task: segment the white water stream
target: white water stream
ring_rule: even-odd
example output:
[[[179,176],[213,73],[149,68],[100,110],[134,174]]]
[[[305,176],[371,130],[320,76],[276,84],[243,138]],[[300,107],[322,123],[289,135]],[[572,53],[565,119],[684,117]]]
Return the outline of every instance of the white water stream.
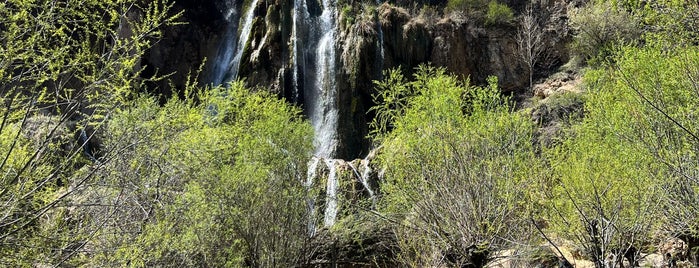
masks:
[[[213,77],[211,82],[215,85],[220,85],[235,80],[238,75],[240,64],[245,47],[249,39],[254,19],[254,12],[259,0],[253,0],[242,18],[240,22],[237,17],[239,6],[233,4],[226,12],[226,18],[229,22],[229,28],[224,36],[221,47],[217,56],[214,66]]]

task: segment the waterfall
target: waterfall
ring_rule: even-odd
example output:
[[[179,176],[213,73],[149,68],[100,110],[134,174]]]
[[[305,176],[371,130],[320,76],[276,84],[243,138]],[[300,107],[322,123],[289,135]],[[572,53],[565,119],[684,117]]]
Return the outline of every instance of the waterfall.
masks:
[[[227,22],[227,26],[213,63],[213,68],[210,80],[214,85],[218,85],[222,84],[225,76],[229,69],[232,60],[234,56],[235,47],[232,47],[231,44],[235,44],[237,41],[238,17],[237,6],[234,2],[230,4],[225,12],[225,19]]]
[[[237,16],[236,7],[234,4],[227,12],[226,16],[229,26],[225,34],[214,65],[212,84],[219,85],[232,81],[237,78],[241,59],[252,29],[255,8],[259,0],[253,0],[242,18],[244,20],[239,22]],[[239,26],[242,26],[239,35],[238,32]]]
[[[316,66],[315,79],[313,86],[309,91],[311,104],[309,108],[309,116],[315,131],[315,138],[316,154],[321,157],[331,158],[335,156],[338,143],[338,136],[337,129],[339,112],[338,109],[337,100],[335,68],[336,46],[336,17],[334,3],[330,3],[330,0],[322,0],[323,10],[320,18],[318,30],[322,35],[319,40],[315,53]]]
[[[303,45],[304,33],[302,28],[304,24],[309,16],[304,0],[296,0],[294,3],[292,32],[293,40],[292,62],[293,82],[293,99],[297,101],[301,100],[301,94],[303,87],[302,80],[303,70],[305,70],[305,59],[303,49]]]
[[[315,132],[314,144],[316,156],[328,159],[336,156],[339,139],[337,131],[339,114],[338,105],[338,97],[336,79],[336,49],[337,27],[336,23],[337,17],[336,4],[334,0],[322,0],[319,7],[322,11],[319,15],[309,11],[307,0],[295,0],[293,33],[294,37],[293,50],[294,80],[295,92],[302,92],[304,109],[314,128]]]

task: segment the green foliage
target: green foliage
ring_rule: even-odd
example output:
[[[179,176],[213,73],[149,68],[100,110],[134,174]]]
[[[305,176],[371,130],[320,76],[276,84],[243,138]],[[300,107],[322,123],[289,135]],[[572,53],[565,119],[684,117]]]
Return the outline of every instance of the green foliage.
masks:
[[[474,18],[488,26],[511,23],[514,18],[514,14],[511,8],[506,4],[501,3],[496,0],[449,0],[446,5],[445,11],[452,12],[458,12],[471,18]]]
[[[556,228],[584,247],[589,257],[600,263],[606,258],[609,248],[624,247],[631,244],[640,248],[659,232],[673,234],[696,235],[697,203],[695,172],[698,168],[696,156],[699,140],[694,136],[697,132],[695,112],[699,105],[696,99],[699,53],[696,47],[668,49],[664,45],[647,44],[644,48],[624,47],[617,52],[613,66],[589,71],[584,79],[589,89],[585,109],[586,115],[584,121],[572,129],[574,135],[548,154],[555,180],[552,200],[556,201],[552,215],[562,216],[566,221],[556,221]],[[590,228],[597,224],[596,235]]]
[[[163,107],[158,107],[152,98],[139,99],[133,106],[114,116],[108,127],[114,135],[108,141],[108,147],[118,147],[122,144],[135,144],[127,151],[118,153],[105,169],[104,186],[93,188],[92,193],[102,193],[101,199],[120,201],[120,221],[102,231],[101,242],[95,246],[107,246],[99,257],[105,265],[166,266],[176,263],[193,266],[238,267],[245,262],[264,267],[278,266],[287,267],[297,262],[307,237],[306,189],[303,185],[306,164],[310,158],[312,130],[309,124],[301,119],[300,111],[267,93],[250,93],[240,81],[225,89],[219,88],[210,89],[196,97],[201,102],[171,100]],[[111,236],[112,230],[132,230],[132,235]],[[130,190],[127,185],[140,185],[140,188]],[[102,215],[105,211],[95,211],[94,216]]]
[[[659,164],[655,172],[661,177],[669,195],[663,204],[663,210],[669,221],[667,227],[675,234],[688,234],[697,237],[699,210],[696,205],[699,200],[696,191],[699,187],[696,180],[697,160],[697,152],[699,148],[698,128],[695,123],[697,119],[696,111],[699,105],[695,95],[699,90],[699,67],[699,49],[695,47],[677,47],[667,51],[664,45],[649,45],[644,48],[624,48],[619,54],[619,63],[613,75],[618,78],[615,84],[609,83],[607,87],[629,92],[628,102],[634,104],[633,117],[629,119],[629,123],[634,129],[636,133],[634,141],[643,145]]]
[[[514,15],[512,10],[508,5],[500,3],[497,1],[490,1],[488,4],[485,20],[485,24],[488,25],[504,24],[509,23],[514,20]]]
[[[583,7],[572,11],[570,24],[578,31],[571,46],[572,54],[585,60],[592,60],[593,63],[597,61],[605,61],[607,57],[611,56],[616,45],[634,43],[641,36],[642,30],[639,19],[633,14],[622,8],[607,1],[592,1]]]
[[[464,11],[481,10],[485,10],[488,4],[488,0],[447,0],[446,10],[451,11]]]
[[[351,25],[353,25],[356,19],[356,15],[352,5],[347,4],[342,7],[340,14],[342,28],[346,28],[350,26]]]
[[[694,44],[699,40],[699,3],[683,1],[663,0],[661,1],[654,1],[645,5],[643,9],[639,9],[642,16],[643,23],[648,26],[648,30],[644,33],[646,39],[653,40],[659,40],[670,46],[682,46]]]
[[[526,116],[511,112],[512,106],[508,99],[501,96],[497,88],[497,79],[491,77],[489,86],[477,87],[459,82],[456,77],[444,74],[444,70],[421,66],[416,73],[414,82],[397,82],[403,80],[399,73],[387,76],[384,86],[379,92],[384,96],[401,96],[399,101],[379,104],[382,109],[391,106],[402,110],[391,115],[393,129],[384,136],[381,162],[386,168],[386,182],[382,185],[384,211],[405,215],[403,225],[408,227],[398,230],[403,260],[406,265],[429,266],[436,263],[433,253],[445,254],[450,250],[463,257],[459,264],[475,263],[477,257],[467,249],[475,246],[487,257],[489,252],[503,248],[508,242],[520,239],[527,224],[522,224],[529,209],[524,185],[528,185],[528,173],[532,168],[533,150],[531,144],[533,125]]]
[[[145,51],[159,35],[159,27],[173,24],[178,15],[171,16],[172,3],[168,1],[156,1],[146,4],[134,1],[33,1],[11,0],[0,3],[0,98],[0,135],[2,142],[0,194],[0,210],[5,211],[0,218],[0,265],[12,267],[76,265],[73,258],[85,245],[85,239],[91,236],[90,230],[80,228],[83,219],[74,218],[73,212],[75,208],[68,200],[92,178],[94,170],[85,165],[91,163],[83,156],[85,141],[91,139],[92,133],[82,142],[75,141],[81,130],[98,128],[109,113],[139,90],[141,68],[139,61]]]
[[[384,80],[378,81],[374,81],[377,93],[372,96],[374,102],[378,104],[370,108],[369,111],[374,111],[376,114],[372,122],[370,123],[371,131],[370,135],[373,135],[376,140],[380,141],[383,135],[384,135],[394,128],[394,123],[405,111],[408,98],[413,96],[413,89],[406,81],[402,73],[399,69],[393,69],[384,71]]]

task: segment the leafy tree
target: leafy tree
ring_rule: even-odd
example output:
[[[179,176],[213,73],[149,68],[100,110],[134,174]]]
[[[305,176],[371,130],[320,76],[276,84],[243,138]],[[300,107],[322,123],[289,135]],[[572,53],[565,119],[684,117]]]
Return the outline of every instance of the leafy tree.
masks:
[[[550,154],[556,181],[555,214],[564,218],[557,222],[562,230],[566,230],[570,237],[583,246],[597,267],[603,267],[609,254],[625,253],[630,249],[640,249],[650,242],[651,237],[660,234],[689,238],[696,237],[696,173],[697,130],[695,125],[696,95],[699,90],[696,82],[699,57],[697,47],[666,46],[663,40],[647,39],[645,47],[639,48],[629,46],[618,49],[610,66],[587,72],[585,80],[589,89],[585,121],[573,129],[573,136]]]
[[[614,87],[630,93],[627,101],[637,106],[635,116],[631,122],[636,128],[635,141],[643,146],[660,166],[656,172],[661,177],[666,194],[662,206],[666,222],[665,230],[667,235],[678,236],[686,240],[694,240],[699,237],[697,221],[699,217],[699,211],[696,205],[699,200],[696,191],[699,184],[696,178],[698,169],[696,155],[699,148],[696,123],[696,110],[699,106],[695,96],[699,90],[698,77],[699,50],[696,46],[683,47],[679,46],[669,50],[662,42],[641,48],[624,48],[619,56],[619,62],[613,73],[619,77]],[[693,263],[697,264],[697,258],[695,254]]]
[[[160,109],[150,97],[139,101],[131,108],[114,116],[109,128],[115,135],[108,141],[109,147],[127,147],[128,151],[120,152],[106,167],[102,183],[90,189],[93,194],[99,193],[104,203],[118,204],[115,212],[119,215],[99,234],[102,240],[96,246],[107,246],[101,257],[104,265],[169,266],[176,264],[190,266],[238,267],[243,265],[257,267],[288,267],[299,263],[309,236],[305,183],[306,165],[310,159],[312,130],[309,124],[301,118],[300,110],[264,92],[250,93],[240,81],[226,89],[220,88],[208,89],[197,95],[198,102],[173,99]],[[108,212],[103,209],[94,213],[95,218]],[[117,236],[112,232],[127,229]],[[150,118],[147,124],[142,123],[144,118]]]
[[[396,227],[401,250],[401,256],[406,265],[419,266],[434,266],[446,258],[457,266],[481,267],[490,261],[494,252],[509,246],[528,232],[527,215],[530,208],[525,191],[534,156],[531,142],[533,126],[526,116],[511,112],[511,102],[497,91],[497,78],[491,78],[488,87],[477,87],[459,82],[456,77],[444,74],[444,70],[421,66],[417,72],[414,83],[397,80],[387,80],[397,83],[379,90],[412,91],[414,95],[405,99],[403,110],[396,112],[392,124],[395,128],[383,136],[384,143],[380,160],[386,168],[386,180],[382,187],[385,212],[401,215],[402,225]]]
[[[13,267],[49,264],[60,265],[69,260],[84,247],[84,240],[91,235],[79,228],[81,220],[72,218],[70,206],[65,200],[94,176],[93,170],[86,166],[90,161],[82,156],[94,134],[85,130],[98,127],[113,109],[139,89],[140,58],[143,53],[158,36],[160,27],[174,23],[177,16],[170,13],[171,2],[163,0],[141,5],[133,1],[30,1],[10,0],[0,3],[0,115],[0,135],[3,149],[0,158],[0,206],[3,214],[0,218],[0,265]]]

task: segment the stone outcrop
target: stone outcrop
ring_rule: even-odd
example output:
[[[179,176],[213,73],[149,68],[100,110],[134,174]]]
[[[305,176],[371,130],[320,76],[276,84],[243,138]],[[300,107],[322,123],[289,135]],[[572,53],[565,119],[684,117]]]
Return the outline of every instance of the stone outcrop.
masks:
[[[431,57],[432,63],[437,66],[441,66],[454,73],[466,77],[470,77],[473,82],[480,84],[485,83],[487,77],[493,75],[499,77],[499,86],[506,91],[512,91],[526,86],[528,75],[526,66],[522,64],[518,57],[517,50],[517,44],[512,36],[516,29],[509,26],[499,26],[489,30],[453,17],[448,17],[439,21],[434,27],[435,45]]]
[[[248,85],[265,88],[281,96],[291,96],[290,89],[292,85],[288,83],[291,79],[290,52],[289,43],[291,39],[291,34],[293,1],[283,0],[275,1],[259,1],[256,8],[253,30],[244,51],[240,67],[240,76],[246,79]]]
[[[385,38],[384,48],[385,50],[385,56],[383,60],[386,68],[392,68],[399,67],[409,71],[418,65],[429,61],[432,48],[433,39],[428,28],[427,21],[421,17],[413,17],[406,9],[386,4],[383,4],[379,9],[379,18]]]

